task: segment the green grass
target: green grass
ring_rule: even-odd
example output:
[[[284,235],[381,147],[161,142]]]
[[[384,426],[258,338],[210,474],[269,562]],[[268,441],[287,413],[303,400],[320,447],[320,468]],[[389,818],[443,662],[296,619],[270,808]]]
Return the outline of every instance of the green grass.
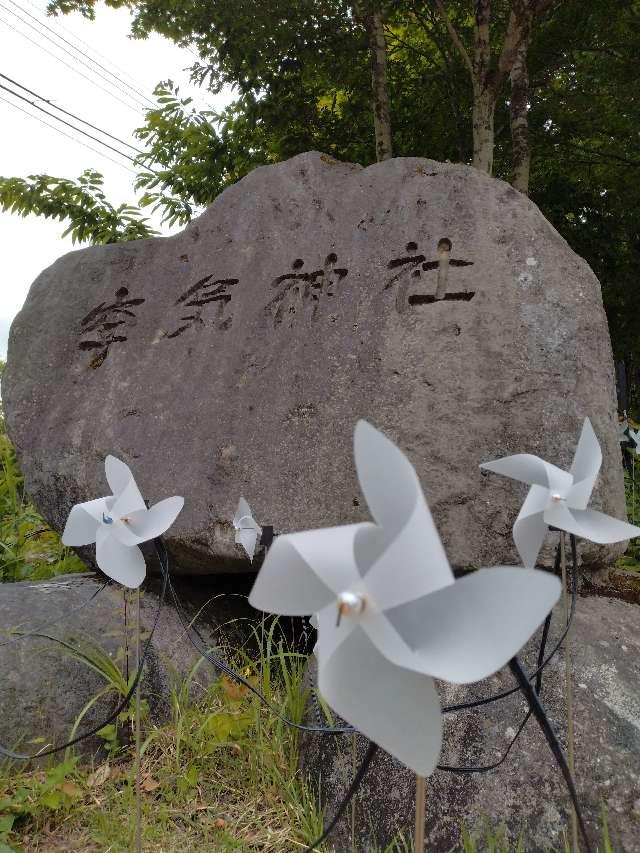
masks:
[[[296,853],[321,834],[323,817],[311,786],[299,769],[298,733],[272,717],[249,691],[224,677],[209,685],[201,678],[209,664],[200,658],[187,678],[172,689],[170,719],[164,726],[153,726],[145,713],[141,729],[142,751],[143,848],[146,853],[185,853],[190,850],[211,853]],[[131,738],[119,745],[108,736],[111,753],[98,764],[82,765],[72,755],[44,770],[34,770],[10,761],[0,766],[0,853],[123,853],[133,849],[135,785]],[[305,658],[276,640],[275,622],[270,630],[257,636],[258,652],[251,661],[243,651],[232,657],[234,665],[292,719],[300,721],[309,696],[303,679]],[[506,829],[487,822],[474,832],[461,825],[460,842],[451,853],[525,853],[526,838],[509,841]],[[127,684],[100,662],[100,649],[93,647],[88,666],[102,672],[105,683],[123,692]],[[368,853],[416,853],[410,833],[403,834],[385,848]],[[613,853],[603,809],[603,844],[598,853]],[[560,848],[549,846],[548,853],[570,853],[566,838]]]
[[[298,769],[298,733],[268,714],[247,689],[224,678],[200,688],[203,663],[201,659],[187,679],[173,690],[170,722],[160,727],[142,723],[143,832],[144,850],[168,853],[190,850],[236,853],[243,851],[292,851],[302,849],[322,832],[322,818],[313,793]],[[72,757],[47,771],[30,771],[8,763],[0,773],[0,845],[19,851],[127,851],[132,849],[133,815],[135,811],[134,769],[130,747],[126,744],[98,766],[81,767]],[[234,663],[279,707],[294,720],[301,720],[307,698],[303,680],[305,657],[274,641],[274,629],[259,638],[259,653],[253,661],[238,653]],[[93,648],[90,667],[100,671],[99,654]],[[112,672],[104,672],[105,685],[117,681]]]
[[[636,456],[635,461],[635,488],[632,478],[625,469],[624,475],[625,479],[625,493],[628,521],[640,526],[640,456]],[[630,541],[626,553],[616,562],[616,568],[632,571],[640,572],[640,538]]]
[[[45,579],[61,574],[86,571],[87,567],[73,552],[63,546],[57,533],[53,531],[39,514],[24,492],[24,481],[18,466],[14,450],[6,433],[3,419],[0,412],[0,582]]]

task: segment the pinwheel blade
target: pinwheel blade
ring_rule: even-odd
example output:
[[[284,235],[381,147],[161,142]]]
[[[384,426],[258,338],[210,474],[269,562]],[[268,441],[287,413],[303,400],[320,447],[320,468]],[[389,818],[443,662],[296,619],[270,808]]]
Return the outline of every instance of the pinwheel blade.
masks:
[[[365,574],[367,589],[380,608],[385,609],[428,594],[454,582],[454,576],[428,507],[420,493],[418,502],[402,530],[392,539],[386,538],[386,531],[375,530],[378,539],[384,538],[384,547],[376,557],[373,564]],[[368,555],[364,546],[368,546],[368,537],[373,535],[368,529],[358,533],[355,544],[356,562],[360,568],[372,552],[370,547]],[[372,537],[374,547],[379,546],[376,538]]]
[[[108,455],[105,459],[105,470],[106,478],[113,495],[117,496],[124,491],[131,481],[135,481],[133,474],[129,467],[119,459],[112,455]]]
[[[120,518],[130,515],[139,511],[146,511],[146,505],[138,488],[133,477],[125,486],[121,492],[115,494],[115,501],[112,508],[114,516]]]
[[[143,555],[137,546],[127,547],[117,540],[108,528],[102,526],[98,531],[96,546],[96,561],[101,570],[112,579],[129,588],[138,588],[144,579],[146,574],[146,565]]]
[[[414,665],[438,678],[460,684],[478,681],[501,669],[525,644],[546,617],[560,596],[561,586],[559,579],[545,572],[517,567],[497,567],[477,571],[457,581],[451,586],[420,599],[386,612],[386,617],[412,650],[418,660]]]
[[[565,494],[572,483],[573,479],[569,473],[531,454],[518,454],[480,464],[480,468],[500,474],[530,485],[536,485]]]
[[[592,509],[580,510],[570,509],[570,514],[576,526],[575,530],[568,531],[598,544],[609,544],[634,538],[640,535],[640,528]]]
[[[544,518],[544,512],[549,500],[549,491],[545,488],[535,485],[531,487],[513,527],[513,537],[517,549],[524,566],[531,568],[535,567],[538,555],[548,531],[548,526]]]
[[[151,540],[165,533],[174,522],[184,505],[184,499],[179,496],[172,496],[158,502],[149,509],[143,509],[132,512],[127,516],[125,522],[114,524],[113,534],[125,545],[132,545]]]
[[[391,440],[364,420],[359,420],[356,425],[354,433],[354,453],[357,473],[362,492],[372,515],[376,521],[390,537],[402,528],[411,514],[421,489],[415,470],[407,458]]]
[[[357,468],[362,490],[370,509],[380,526],[376,528],[363,528],[355,539],[355,557],[360,574],[366,577],[367,588],[379,606],[383,608],[392,606],[441,588],[453,581],[453,575],[414,468],[401,451],[385,436],[365,421],[359,421],[355,429],[354,448]]]
[[[246,517],[252,518],[252,512],[250,507],[247,501],[242,497],[240,497],[235,515],[234,516],[233,523],[234,527],[238,528],[242,519]]]
[[[568,494],[568,501],[571,508],[585,509],[590,499],[602,462],[602,453],[599,443],[589,419],[585,418],[581,434],[572,465],[571,472],[574,482]]]
[[[252,606],[263,611],[289,615],[308,615],[318,611],[335,599],[340,592],[350,589],[360,580],[353,554],[353,544],[357,531],[366,525],[356,524],[278,536],[269,550],[249,597]]]
[[[252,562],[254,556],[258,538],[259,531],[251,527],[246,527],[238,530],[235,535],[235,542],[243,547],[249,558]]]
[[[340,646],[339,651],[318,667],[318,687],[323,698],[340,716],[419,775],[429,776],[436,767],[440,753],[442,738],[442,720],[438,696],[430,678],[393,665],[375,648],[362,630],[357,626]]]
[[[107,505],[104,498],[99,498],[95,500],[74,505],[69,514],[62,536],[63,544],[69,546],[82,546],[92,544],[96,541],[97,528],[102,518],[102,514],[107,511]]]

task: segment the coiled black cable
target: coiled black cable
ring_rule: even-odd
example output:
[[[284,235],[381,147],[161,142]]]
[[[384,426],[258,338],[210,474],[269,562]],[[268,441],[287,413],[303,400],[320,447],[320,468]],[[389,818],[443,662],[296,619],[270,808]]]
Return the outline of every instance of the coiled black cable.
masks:
[[[111,713],[99,723],[64,744],[40,751],[34,754],[21,754],[0,746],[0,755],[9,759],[23,761],[29,761],[41,758],[61,752],[82,741],[93,736],[117,718],[122,711],[128,707],[140,680],[155,631],[157,627],[162,607],[165,600],[166,592],[169,581],[168,571],[163,571],[163,580],[161,593],[152,628],[144,645],[143,650],[134,679],[126,694]],[[67,645],[63,641],[57,638],[47,637],[63,645]],[[36,634],[22,634],[23,638],[30,636],[48,636]],[[74,653],[78,651],[74,648]]]
[[[108,585],[108,581],[106,581],[84,601],[65,613],[37,628],[38,632],[48,630],[55,625],[68,620],[74,614],[88,606]],[[0,648],[17,643],[31,634],[13,630],[10,632],[11,638],[1,643]]]

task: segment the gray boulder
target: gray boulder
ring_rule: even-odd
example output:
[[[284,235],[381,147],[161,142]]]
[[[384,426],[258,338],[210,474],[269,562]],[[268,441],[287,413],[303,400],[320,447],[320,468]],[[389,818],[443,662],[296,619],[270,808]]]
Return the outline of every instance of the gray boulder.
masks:
[[[66,742],[76,718],[87,702],[106,686],[106,681],[85,664],[69,656],[51,637],[59,638],[79,648],[97,644],[123,668],[124,664],[119,654],[124,647],[124,606],[122,589],[102,583],[93,576],[70,575],[49,581],[0,584],[0,672],[2,676],[2,713],[0,717],[0,744],[19,752],[34,753],[43,747],[43,743],[58,744]],[[187,639],[177,612],[167,599],[160,612],[146,664],[142,692],[149,705],[153,722],[164,721],[170,712],[170,688],[180,685],[200,655]],[[242,596],[216,597],[192,584],[181,583],[177,591],[188,621],[198,612],[197,627],[207,644],[231,643],[239,646],[250,632],[241,630],[251,609]],[[141,596],[141,620],[143,630],[149,631],[155,622],[160,599],[152,584]],[[116,704],[113,692],[98,702],[84,720],[78,732],[86,731],[107,717]],[[194,691],[214,677],[212,669],[206,665],[199,669],[191,687]],[[88,755],[100,748],[101,740],[92,737],[75,748]],[[136,618],[134,608],[128,607],[129,643],[134,643]],[[130,672],[135,668],[135,648],[130,648]],[[20,638],[15,632],[32,635]]]
[[[572,637],[572,655],[574,670],[576,769],[577,785],[592,841],[602,849],[601,804],[605,807],[614,851],[634,853],[640,846],[640,607],[615,600],[588,598],[579,599]],[[535,721],[531,719],[503,765],[487,773],[457,774],[437,771],[427,782],[427,850],[439,853],[460,849],[461,824],[477,834],[486,818],[494,830],[502,821],[513,845],[522,832],[527,852],[562,849],[562,831],[567,829],[569,800],[560,772]],[[379,752],[358,794],[355,807],[356,849],[366,851],[389,843],[398,832],[413,837],[415,793],[415,776],[384,752]],[[523,700],[518,695],[478,710],[459,712],[446,716],[445,743],[440,763],[452,766],[492,764],[500,758],[527,711]],[[303,743],[302,764],[318,787],[329,820],[345,792],[366,749],[366,741],[357,735],[355,761],[351,736],[325,737],[306,735]],[[564,662],[562,654],[545,669],[543,700],[556,730],[565,744]],[[453,704],[493,694],[514,684],[505,670],[483,683],[465,688],[441,685],[442,704]],[[352,852],[352,815],[350,810],[333,835],[333,849],[339,853]],[[535,668],[536,650],[532,642],[524,656],[531,670]],[[561,618],[557,611],[550,643],[557,636]]]
[[[352,462],[352,433],[356,418],[366,418],[400,444],[417,468],[453,565],[475,566],[516,561],[510,530],[526,490],[518,484],[479,472],[479,462],[514,452],[534,452],[563,467],[570,462],[584,416],[590,416],[603,447],[604,462],[594,504],[606,512],[625,517],[610,339],[597,279],[529,200],[509,186],[469,167],[415,158],[393,159],[364,168],[313,152],[255,171],[220,195],[209,209],[177,236],[88,248],[65,255],[39,276],[12,327],[2,394],[9,428],[35,505],[60,530],[73,503],[106,493],[102,461],[110,452],[132,465],[145,496],[153,502],[170,494],[184,494],[187,505],[169,534],[169,545],[183,572],[246,571],[250,565],[234,540],[231,519],[241,493],[252,503],[257,519],[282,531],[357,521],[367,517]],[[613,548],[585,552],[587,561],[603,563],[620,551]]]

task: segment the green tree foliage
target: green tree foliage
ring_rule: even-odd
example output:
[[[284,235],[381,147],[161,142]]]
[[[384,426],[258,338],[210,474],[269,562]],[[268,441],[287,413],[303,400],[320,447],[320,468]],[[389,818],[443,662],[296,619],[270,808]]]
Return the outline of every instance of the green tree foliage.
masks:
[[[242,151],[238,149],[229,126],[233,121],[233,109],[221,117],[211,111],[199,112],[194,109],[190,98],[180,99],[178,88],[169,80],[156,86],[157,109],[147,111],[145,125],[136,131],[136,136],[146,145],[146,153],[136,161],[140,170],[135,185],[136,190],[145,190],[139,202],[142,207],[152,205],[154,210],[161,209],[164,222],[184,224],[192,218],[196,210],[209,204],[228,185],[235,182],[255,165],[253,159],[243,164]],[[221,130],[216,130],[216,124],[220,124]]]
[[[3,210],[25,216],[32,214],[59,220],[68,220],[69,225],[62,236],[71,235],[74,242],[90,241],[101,244],[138,239],[153,236],[156,232],[149,226],[136,207],[123,204],[116,208],[108,202],[102,190],[103,176],[94,170],[87,170],[75,181],[44,175],[31,175],[28,179],[0,177],[0,205]]]
[[[625,0],[613,4],[607,0],[591,0],[590,4],[564,3],[534,47],[533,62],[537,91],[530,118],[534,138],[532,172],[532,198],[578,254],[587,260],[600,279],[616,358],[626,360],[636,406],[640,403],[640,289],[637,284],[640,270],[640,154],[637,146],[640,129],[640,102],[636,96],[640,74],[640,2]]]

